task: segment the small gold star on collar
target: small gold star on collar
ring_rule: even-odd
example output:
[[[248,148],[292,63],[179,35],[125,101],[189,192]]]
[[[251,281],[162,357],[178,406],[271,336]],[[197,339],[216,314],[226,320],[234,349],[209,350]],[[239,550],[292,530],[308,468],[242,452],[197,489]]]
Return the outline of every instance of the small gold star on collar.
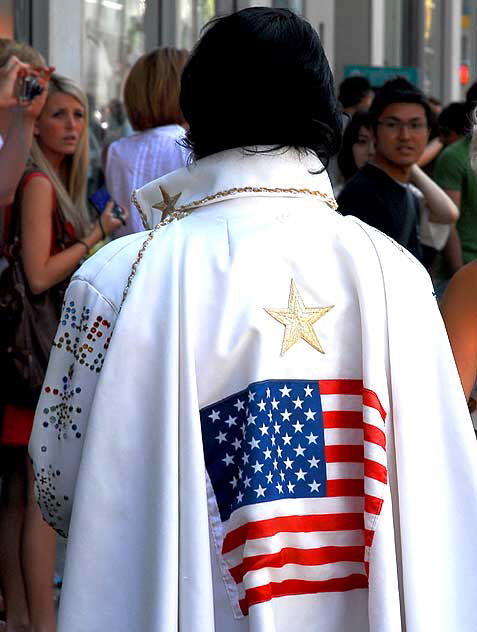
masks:
[[[324,353],[323,349],[312,325],[330,311],[334,306],[325,307],[321,308],[317,307],[305,307],[305,306],[293,279],[291,279],[290,290],[288,304],[288,308],[276,309],[270,309],[264,308],[267,313],[280,323],[284,325],[285,329],[281,352],[281,356],[292,347],[298,340],[302,339],[319,352]]]
[[[158,210],[162,211],[162,220],[170,213],[175,212],[175,206],[178,200],[182,193],[180,191],[178,194],[171,196],[168,193],[162,186],[159,186],[162,196],[162,201],[156,203],[151,207]]]

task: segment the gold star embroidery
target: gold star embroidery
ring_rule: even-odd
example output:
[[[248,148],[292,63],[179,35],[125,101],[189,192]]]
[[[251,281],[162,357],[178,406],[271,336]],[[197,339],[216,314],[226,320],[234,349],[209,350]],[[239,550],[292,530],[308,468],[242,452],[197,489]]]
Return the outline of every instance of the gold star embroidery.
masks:
[[[330,311],[334,306],[325,307],[321,308],[317,307],[305,307],[305,306],[293,279],[291,279],[290,290],[288,304],[288,308],[278,309],[270,309],[264,308],[267,313],[280,323],[284,325],[285,329],[281,352],[281,356],[292,347],[298,340],[302,339],[320,352],[324,353],[323,349],[312,325]]]
[[[161,186],[159,186],[162,196],[162,201],[154,204],[152,208],[162,211],[162,220],[170,213],[174,212],[176,203],[178,199],[182,193],[180,192],[174,196],[170,196],[165,189]]]

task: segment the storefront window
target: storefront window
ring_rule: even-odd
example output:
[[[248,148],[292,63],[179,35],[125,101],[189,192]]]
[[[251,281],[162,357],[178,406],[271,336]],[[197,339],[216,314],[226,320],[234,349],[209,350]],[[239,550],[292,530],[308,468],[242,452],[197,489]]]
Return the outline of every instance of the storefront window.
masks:
[[[177,5],[177,26],[176,39],[178,47],[182,48],[191,49],[198,39],[202,28],[209,20],[215,16],[216,10],[216,4],[215,0],[178,0]]]
[[[125,118],[121,101],[124,81],[132,65],[145,51],[144,24],[145,0],[84,0],[85,32],[85,83],[90,105],[93,130],[101,144],[109,143],[124,134]]]
[[[424,27],[423,74],[423,82],[422,86],[425,93],[429,95],[439,95],[441,92],[441,64],[442,18],[442,0],[424,0]]]
[[[276,8],[286,8],[294,11],[298,13],[303,13],[303,0],[274,0],[273,5]]]
[[[89,192],[96,190],[102,184],[102,149],[131,130],[125,114],[122,98],[123,85],[130,69],[135,62],[145,51],[144,20],[146,0],[84,0],[85,39],[84,56],[85,85],[90,108],[90,159]]]

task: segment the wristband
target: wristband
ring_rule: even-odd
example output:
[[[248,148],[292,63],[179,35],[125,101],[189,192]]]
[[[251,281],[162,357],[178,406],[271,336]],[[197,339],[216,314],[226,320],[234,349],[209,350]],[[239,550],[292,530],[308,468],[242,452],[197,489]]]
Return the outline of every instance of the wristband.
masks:
[[[86,242],[80,239],[78,239],[76,243],[83,245],[86,249],[86,254],[89,254],[90,248]]]
[[[101,231],[103,240],[106,239],[106,234],[104,230],[104,228],[102,222],[101,215],[98,216],[98,221]]]

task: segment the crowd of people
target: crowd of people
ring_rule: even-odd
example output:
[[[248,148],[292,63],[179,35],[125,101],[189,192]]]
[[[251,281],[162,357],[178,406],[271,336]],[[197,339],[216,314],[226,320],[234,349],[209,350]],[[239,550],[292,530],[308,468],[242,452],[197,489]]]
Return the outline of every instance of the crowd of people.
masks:
[[[307,22],[288,10],[256,7],[211,22],[192,53],[170,47],[154,50],[136,61],[124,82],[124,107],[133,132],[102,148],[105,185],[88,198],[89,132],[88,97],[77,83],[59,74],[29,45],[0,39],[0,215],[2,258],[0,281],[0,584],[5,632],[74,632],[103,630],[281,632],[293,629],[327,632],[472,631],[477,549],[467,536],[477,520],[477,455],[469,410],[477,369],[477,152],[472,141],[477,83],[470,88],[465,101],[442,106],[401,76],[374,87],[362,76],[346,78],[337,89],[317,34]],[[57,533],[68,538],[67,564],[58,625],[53,592]],[[432,594],[426,587],[431,571],[443,579]],[[436,560],[436,541],[447,552]]]

